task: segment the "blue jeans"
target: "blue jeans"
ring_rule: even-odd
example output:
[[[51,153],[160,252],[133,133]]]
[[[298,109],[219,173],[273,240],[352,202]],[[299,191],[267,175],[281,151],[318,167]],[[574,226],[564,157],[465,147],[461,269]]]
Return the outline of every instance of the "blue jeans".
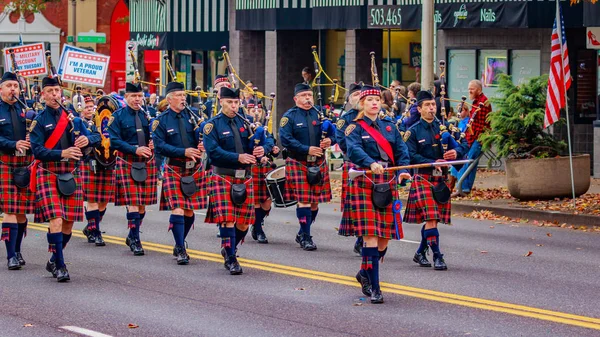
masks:
[[[477,169],[477,165],[471,171],[467,177],[463,180],[461,188],[463,192],[468,193],[472,190],[475,181]],[[471,159],[476,160],[480,156],[482,151],[482,146],[476,139],[471,146],[466,159]],[[457,176],[458,180],[463,176],[467,169],[469,165],[463,165]],[[478,161],[473,164],[478,165]]]

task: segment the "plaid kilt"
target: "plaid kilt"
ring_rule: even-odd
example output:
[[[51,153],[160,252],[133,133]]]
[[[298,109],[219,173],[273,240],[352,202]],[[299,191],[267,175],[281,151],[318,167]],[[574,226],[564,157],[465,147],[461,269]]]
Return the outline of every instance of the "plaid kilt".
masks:
[[[148,161],[149,159],[133,155],[119,153],[115,167],[116,181],[115,206],[144,206],[156,204],[158,199],[157,194],[158,174],[154,157]],[[142,183],[137,183],[131,178],[130,171],[132,162],[146,162],[146,166],[148,177],[146,181]]]
[[[408,200],[404,217],[404,222],[411,223],[415,223],[419,224],[429,220],[437,220],[442,223],[451,224],[451,201],[445,204],[437,203],[433,197],[433,185],[439,182],[445,182],[447,177],[445,176],[434,177],[433,175],[425,174],[416,174],[413,178],[409,193]]]
[[[55,218],[63,218],[64,220],[77,222],[83,220],[83,191],[80,176],[78,171],[74,171],[77,163],[71,160],[66,162],[40,162],[37,172],[36,198],[37,206],[36,204],[34,222],[46,222]],[[63,174],[66,173],[73,173],[77,187],[75,192],[72,196],[68,197],[61,196],[58,191],[57,184],[57,174]]]
[[[286,195],[289,191],[292,200],[296,200],[300,203],[308,204],[313,203],[322,203],[329,202],[332,198],[329,173],[326,161],[325,161],[324,157],[317,159],[316,165],[320,165],[320,170],[323,178],[321,184],[312,186],[307,183],[307,167],[308,163],[305,161],[297,161],[288,157],[286,160]]]
[[[349,186],[348,175],[350,168],[355,168],[355,165],[348,161],[345,161],[343,167],[342,175],[341,198],[340,202],[341,206],[342,215],[340,225],[338,230],[338,234],[344,236],[351,236],[355,235],[355,230],[353,221],[351,217],[350,210],[351,210],[350,201],[348,193]]]
[[[161,211],[179,208],[187,210],[191,210],[206,209],[208,204],[207,181],[209,175],[209,171],[204,171],[198,167],[191,169],[187,169],[175,166],[165,165],[164,178],[161,191],[160,206]],[[190,198],[184,196],[181,190],[180,183],[181,176],[189,176],[193,175],[196,184],[197,192]]]
[[[267,174],[272,170],[269,164],[265,165],[254,165],[251,167],[252,173],[254,192],[254,203],[262,203],[270,199],[270,196],[267,188],[266,179]]]
[[[208,189],[210,194],[209,205],[205,221],[207,223],[215,223],[220,224],[226,222],[234,222],[242,225],[246,224],[250,225],[254,223],[255,217],[253,178],[236,178],[228,176],[221,176],[213,173],[208,179]],[[234,205],[231,199],[230,194],[231,184],[245,184],[247,191],[247,199],[243,206],[239,207]]]
[[[357,177],[348,187],[349,210],[350,216],[354,223],[357,236],[375,236],[380,238],[395,239],[401,234],[396,231],[394,220],[394,215],[392,207],[393,203],[384,209],[378,209],[373,205],[372,198],[372,193],[373,183],[377,184],[382,183],[389,183],[392,191],[393,200],[398,200],[397,183],[395,174],[391,172],[386,172],[378,176],[370,174],[366,177]],[[398,221],[399,231],[401,228],[401,216],[398,214]]]
[[[35,209],[35,194],[28,188],[20,189],[13,182],[13,167],[21,167],[30,165],[34,159],[32,155],[22,156],[20,157],[12,155],[0,155],[0,210],[7,214],[33,214]]]
[[[80,167],[80,173],[83,189],[83,193],[84,201],[95,203],[105,202],[107,203],[111,203],[115,201],[115,170],[106,170],[97,165],[97,173],[92,172],[90,162],[85,162]]]

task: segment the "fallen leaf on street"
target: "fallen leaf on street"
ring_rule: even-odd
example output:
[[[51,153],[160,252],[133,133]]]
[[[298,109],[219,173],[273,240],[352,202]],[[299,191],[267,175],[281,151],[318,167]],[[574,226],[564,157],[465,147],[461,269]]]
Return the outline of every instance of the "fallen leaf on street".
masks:
[[[128,328],[131,329],[139,328],[140,327],[136,324],[130,323],[129,325],[128,323]]]
[[[532,251],[528,251],[528,253],[523,256],[528,257],[532,255],[534,253]]]
[[[26,324],[24,324],[23,327],[32,327],[35,325],[28,323]]]
[[[550,233],[545,234],[549,237],[552,237],[552,234]]]
[[[536,244],[537,247],[541,247],[544,245],[542,244]]]
[[[482,254],[486,254],[489,252],[487,251],[481,251]]]
[[[295,288],[295,290],[299,291],[303,291],[306,289],[301,287],[299,288]]]

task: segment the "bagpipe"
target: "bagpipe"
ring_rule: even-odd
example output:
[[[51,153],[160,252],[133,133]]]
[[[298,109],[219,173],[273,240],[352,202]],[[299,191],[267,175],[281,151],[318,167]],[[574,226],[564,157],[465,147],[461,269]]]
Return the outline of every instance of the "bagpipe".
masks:
[[[447,123],[447,118],[448,118],[445,106],[445,100],[449,100],[446,96],[446,87],[445,78],[446,64],[444,60],[439,60],[439,66],[441,71],[439,76],[440,80],[440,90],[441,118],[441,122],[436,116],[435,120],[439,123],[442,148],[444,153],[455,148],[459,147],[459,142],[461,141],[462,137],[460,132],[456,132],[457,128],[453,124]],[[466,99],[463,95],[463,104]]]
[[[323,106],[322,94],[320,88],[319,88],[317,96],[318,96],[319,108],[315,107],[313,103],[311,107],[317,111],[321,124],[321,138],[322,140],[326,138],[335,137],[335,130],[336,132],[335,122],[334,107],[328,108],[329,112],[326,116]],[[321,74],[325,74],[326,78],[331,81],[333,86],[330,101],[332,107],[337,99],[339,85],[337,84],[337,80],[332,80],[326,75],[322,69],[316,46],[311,46],[314,61],[313,61],[316,76],[311,86],[321,86]]]
[[[22,87],[23,78],[20,74],[19,68],[16,62],[13,48],[9,50],[9,55],[14,72],[17,77],[19,84],[19,86],[21,89],[18,96],[13,94],[13,98],[18,102],[22,109],[22,115],[25,114],[26,124],[26,135],[28,135],[30,131],[30,127],[33,121],[37,115],[37,111],[31,108],[27,105],[25,95],[25,91]]]

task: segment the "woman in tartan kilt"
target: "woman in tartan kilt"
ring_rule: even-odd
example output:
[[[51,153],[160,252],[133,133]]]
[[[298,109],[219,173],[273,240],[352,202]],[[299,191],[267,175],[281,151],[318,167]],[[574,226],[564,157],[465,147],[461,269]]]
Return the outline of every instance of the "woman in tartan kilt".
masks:
[[[323,138],[319,110],[313,106],[313,93],[311,87],[306,84],[296,84],[294,92],[294,99],[296,106],[287,111],[280,121],[280,136],[282,144],[289,151],[289,156],[286,160],[286,192],[290,192],[298,202],[296,214],[301,228],[296,236],[296,241],[305,251],[313,251],[318,248],[312,239],[310,229],[318,214],[318,204],[331,201],[331,191],[329,174],[325,156],[325,150],[336,143],[334,135]]]
[[[43,222],[49,221],[49,232],[47,236],[50,251],[53,255],[45,268],[60,282],[70,281],[70,277],[63,258],[63,251],[71,237],[73,222],[83,220],[83,195],[80,176],[77,172],[83,154],[82,149],[88,146],[93,147],[97,146],[100,141],[99,135],[91,134],[79,117],[71,121],[59,103],[62,95],[62,90],[56,78],[45,77],[42,82],[42,94],[47,107],[36,117],[31,126],[30,133],[32,151],[36,159],[32,170],[31,185],[35,190],[37,203],[35,221]]]
[[[351,109],[341,115],[336,125],[336,140],[344,156],[344,161],[342,175],[341,204],[342,217],[339,228],[338,234],[344,236],[351,236],[355,235],[354,224],[350,214],[350,208],[348,194],[348,171],[355,166],[349,161],[345,133],[346,128],[351,124],[358,114],[358,104],[360,97],[360,91],[362,87],[362,82],[360,83],[353,83],[349,85],[347,101]],[[354,252],[360,255],[362,245],[363,241],[361,236],[358,236],[354,245]]]
[[[254,193],[250,167],[257,163],[257,158],[265,156],[265,147],[257,146],[250,150],[250,135],[249,125],[243,116],[237,114],[240,102],[239,89],[231,89],[223,86],[220,91],[221,113],[209,120],[204,129],[204,143],[209,158],[213,166],[212,170],[213,174],[209,181],[210,204],[205,221],[209,223],[215,223],[219,225],[221,241],[221,253],[224,259],[224,267],[233,275],[241,275],[243,271],[236,257],[236,248],[244,239],[250,226],[254,220]]]
[[[165,166],[164,179],[161,194],[160,210],[171,210],[169,229],[172,231],[175,243],[173,255],[177,257],[177,265],[188,265],[190,256],[186,253],[185,240],[195,221],[194,210],[207,208],[207,199],[204,191],[206,187],[203,157],[204,147],[196,132],[197,125],[189,111],[184,110],[186,97],[183,84],[176,82],[172,82],[167,84],[166,97],[170,108],[164,112],[153,122],[152,129],[157,152],[169,159]]]
[[[85,215],[87,223],[83,230],[83,234],[87,237],[88,243],[93,243],[97,246],[105,246],[100,229],[100,224],[107,208],[108,203],[114,202],[115,184],[115,176],[113,168],[106,168],[97,163],[92,152],[85,160],[80,169],[83,187],[84,201],[87,202]],[[85,96],[84,100],[85,104],[85,109],[81,112],[81,116],[84,122],[88,124],[88,128],[93,134],[100,135],[94,123],[94,114],[95,104],[91,96]],[[92,163],[96,164],[92,168]]]
[[[431,267],[431,263],[427,260],[426,255],[429,246],[433,252],[435,270],[446,270],[447,266],[439,247],[439,233],[437,227],[438,222],[450,224],[451,218],[451,205],[448,192],[448,200],[436,199],[434,192],[434,185],[436,190],[443,191],[447,189],[446,183],[448,175],[447,167],[437,167],[433,168],[417,169],[410,190],[407,205],[403,221],[410,223],[420,223],[425,222],[421,230],[421,243],[412,260],[422,267]],[[409,152],[412,164],[419,164],[448,161],[463,157],[468,151],[468,145],[463,138],[459,146],[445,152],[441,143],[440,128],[440,122],[436,118],[436,105],[433,95],[427,91],[420,91],[417,95],[417,108],[421,116],[420,120],[407,131],[404,136]]]
[[[386,253],[389,239],[401,239],[401,222],[399,210],[393,210],[394,202],[398,197],[396,189],[397,181],[411,178],[407,170],[400,170],[398,176],[392,172],[384,170],[384,166],[404,166],[409,164],[408,151],[394,123],[387,120],[382,120],[378,118],[381,107],[380,89],[366,85],[361,88],[360,103],[360,112],[352,124],[348,126],[345,132],[350,161],[360,169],[370,169],[372,173],[353,179],[350,184],[348,192],[350,200],[351,216],[355,224],[356,236],[362,236],[364,241],[361,253],[363,258],[360,270],[356,276],[357,281],[361,284],[363,293],[371,298],[371,303],[383,303],[383,298],[379,284],[379,262]],[[382,187],[388,193],[375,194],[375,186],[379,191]]]
[[[18,187],[13,180],[13,173],[26,169],[27,179],[30,175],[29,166],[34,159],[30,149],[31,145],[26,134],[26,118],[16,98],[20,94],[18,78],[14,73],[6,72],[0,81],[0,92],[1,96],[0,107],[0,165],[0,207],[4,214],[0,239],[5,241],[7,256],[7,265],[9,270],[19,270],[25,263],[21,253],[21,243],[27,227],[27,219],[26,214],[34,214],[34,194],[26,187]]]
[[[140,84],[126,83],[126,90],[125,99],[127,106],[120,109],[113,113],[108,123],[108,131],[110,135],[111,149],[116,150],[118,154],[115,169],[116,188],[115,201],[115,206],[127,206],[127,217],[129,232],[126,243],[135,256],[141,256],[145,254],[141,242],[139,234],[141,225],[146,213],[145,207],[157,203],[157,191],[158,175],[154,153],[154,143],[151,137],[149,124],[151,119],[142,109],[144,95]]]

